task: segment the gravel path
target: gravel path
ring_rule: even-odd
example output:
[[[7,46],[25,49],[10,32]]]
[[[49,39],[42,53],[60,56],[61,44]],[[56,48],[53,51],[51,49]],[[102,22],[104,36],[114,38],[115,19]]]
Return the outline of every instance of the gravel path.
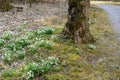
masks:
[[[120,42],[120,6],[116,5],[104,4],[97,4],[97,6],[98,6],[106,11],[110,19],[111,24],[112,24],[114,29],[118,35],[118,39]]]

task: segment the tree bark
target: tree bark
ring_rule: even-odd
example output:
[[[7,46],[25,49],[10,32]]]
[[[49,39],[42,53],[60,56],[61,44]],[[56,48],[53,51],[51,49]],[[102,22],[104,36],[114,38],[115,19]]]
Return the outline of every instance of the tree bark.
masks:
[[[8,0],[0,0],[0,11],[7,11],[13,8],[12,7],[10,4]]]
[[[76,43],[78,44],[85,43],[93,42],[94,41],[91,35],[90,34],[88,22],[88,8],[89,4],[87,0],[69,0],[68,6],[69,4],[68,14],[69,12],[68,17],[68,19],[66,24],[61,34],[67,39],[71,39]]]

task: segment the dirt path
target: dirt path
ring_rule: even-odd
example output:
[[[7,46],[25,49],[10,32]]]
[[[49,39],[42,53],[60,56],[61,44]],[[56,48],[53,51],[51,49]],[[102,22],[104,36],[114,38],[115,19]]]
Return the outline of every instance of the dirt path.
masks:
[[[97,6],[98,6],[106,11],[109,17],[110,21],[113,26],[114,29],[118,36],[118,40],[120,41],[120,6],[116,5],[104,4],[97,4]]]

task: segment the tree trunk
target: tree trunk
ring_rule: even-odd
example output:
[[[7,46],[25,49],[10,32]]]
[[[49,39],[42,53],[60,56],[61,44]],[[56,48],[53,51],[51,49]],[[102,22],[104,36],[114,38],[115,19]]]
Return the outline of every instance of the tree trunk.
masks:
[[[88,6],[90,9],[90,0],[88,0]]]
[[[68,17],[68,19],[66,24],[61,34],[67,39],[71,39],[76,43],[78,44],[85,43],[93,42],[94,41],[91,35],[90,34],[88,22],[88,11],[87,13],[88,9],[88,6],[89,4],[87,0],[69,0],[68,6],[69,4],[68,14],[69,12]]]
[[[10,4],[8,0],[0,0],[0,11],[7,11],[13,8],[12,7]]]

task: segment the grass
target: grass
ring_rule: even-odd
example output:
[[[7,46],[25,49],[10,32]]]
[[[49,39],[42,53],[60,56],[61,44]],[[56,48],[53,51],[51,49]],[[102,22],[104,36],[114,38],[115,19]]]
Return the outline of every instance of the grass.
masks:
[[[0,49],[1,49],[0,53],[2,56],[2,60],[0,63],[0,79],[3,80],[17,80],[15,79],[22,80],[27,80],[25,79],[32,80],[62,80],[108,80],[112,79],[115,80],[119,79],[120,75],[120,63],[118,54],[115,54],[115,51],[117,51],[118,43],[115,39],[116,37],[108,20],[107,14],[101,9],[93,5],[90,9],[89,15],[90,17],[90,21],[89,21],[91,33],[94,37],[97,43],[93,44],[79,45],[75,44],[70,41],[67,42],[61,41],[57,37],[61,31],[63,27],[63,26],[59,25],[55,25],[53,26],[49,25],[48,27],[38,28],[32,30],[27,27],[28,29],[21,34],[16,34],[18,35],[11,34],[9,38],[3,38],[3,36],[1,36],[0,43]],[[4,44],[1,43],[4,42]]]
[[[115,1],[117,2],[113,1],[91,1],[91,4],[102,4],[100,3],[107,4],[111,4],[116,5],[120,5],[120,2]]]

